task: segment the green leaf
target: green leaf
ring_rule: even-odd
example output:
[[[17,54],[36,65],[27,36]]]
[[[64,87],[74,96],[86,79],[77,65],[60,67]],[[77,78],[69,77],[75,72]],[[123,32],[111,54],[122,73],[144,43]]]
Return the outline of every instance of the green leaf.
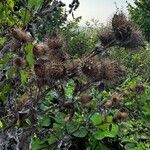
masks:
[[[150,114],[150,104],[145,104],[144,109],[144,113],[146,114]]]
[[[32,18],[30,12],[29,11],[25,9],[21,9],[19,14],[20,14],[21,19],[24,24],[28,23]]]
[[[96,114],[92,115],[91,120],[94,126],[95,124],[95,126],[101,124],[102,122],[102,115],[98,113],[94,113]]]
[[[29,0],[28,2],[28,6],[32,9],[38,10],[36,9],[40,8],[41,5],[42,7],[43,0]]]
[[[118,133],[119,129],[117,125],[113,124],[107,124],[109,123],[105,124],[104,124],[100,126],[100,130],[99,130],[95,132],[94,132],[93,136],[94,134],[95,139],[100,140],[101,140],[106,137],[111,137],[111,138],[115,137]]]
[[[113,117],[111,116],[107,116],[106,119],[107,124],[108,123],[112,123]]]
[[[28,81],[29,77],[29,75],[28,71],[24,70],[20,70],[21,80],[22,84],[24,84]]]
[[[86,136],[88,132],[87,131],[85,127],[81,126],[82,127],[78,127],[80,128],[75,132],[72,134],[76,137],[78,137],[82,138]]]
[[[44,145],[43,141],[40,140],[42,139],[34,138],[32,140],[32,150],[41,150],[42,148],[43,143]]]
[[[13,10],[14,6],[14,1],[12,0],[7,0],[7,2],[11,9]]]
[[[68,122],[66,125],[67,132],[70,134],[71,134],[77,130],[79,125],[77,123],[73,122]]]
[[[150,125],[150,114],[145,114],[143,117],[144,121],[148,124]]]
[[[45,117],[40,118],[39,122],[41,126],[46,127],[48,127],[51,123],[51,119],[47,116],[43,116]]]
[[[118,126],[114,124],[110,124],[109,127],[110,129],[105,132],[105,136],[107,137],[111,137],[112,138],[117,136],[115,135],[117,135],[119,130]],[[111,129],[110,127],[111,125]]]
[[[52,133],[47,139],[49,145],[50,145],[54,144],[57,140],[56,135],[55,137]]]
[[[3,45],[6,40],[6,37],[0,37],[0,45]]]
[[[26,59],[30,67],[32,67],[34,65],[35,61],[34,56],[32,51],[33,47],[34,46],[30,43],[28,44],[27,44],[25,48],[26,54]]]
[[[0,128],[3,128],[3,124],[1,120],[0,121]]]
[[[60,124],[64,124],[64,120],[66,115],[64,113],[58,112],[55,116],[55,121]]]
[[[74,81],[73,80],[69,81],[69,82],[65,88],[65,95],[68,97],[72,97],[75,85]]]
[[[95,131],[93,134],[94,138],[97,140],[101,140],[106,137],[103,131],[101,130],[97,130],[99,131]]]

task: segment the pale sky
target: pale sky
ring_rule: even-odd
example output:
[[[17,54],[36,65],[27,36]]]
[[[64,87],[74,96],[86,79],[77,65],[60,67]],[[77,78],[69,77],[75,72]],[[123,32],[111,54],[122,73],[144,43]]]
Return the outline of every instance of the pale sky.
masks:
[[[74,17],[82,16],[81,26],[82,25],[84,25],[86,21],[90,21],[91,19],[95,19],[100,21],[100,22],[105,24],[108,20],[109,21],[113,14],[116,10],[116,5],[117,3],[117,7],[122,10],[126,13],[127,13],[127,8],[126,10],[127,2],[132,4],[134,3],[133,1],[135,0],[78,0],[80,1],[80,5],[79,7],[74,14],[76,16]],[[72,0],[61,0],[65,3],[68,4],[72,2]]]

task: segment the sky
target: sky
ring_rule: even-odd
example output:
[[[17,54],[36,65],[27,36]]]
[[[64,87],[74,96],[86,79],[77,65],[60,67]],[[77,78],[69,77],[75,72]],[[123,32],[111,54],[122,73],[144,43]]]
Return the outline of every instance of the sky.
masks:
[[[126,13],[127,13],[127,7],[126,9],[127,3],[134,4],[133,0],[79,0],[80,2],[80,7],[74,12],[75,17],[82,16],[81,25],[85,25],[86,20],[87,21],[91,21],[91,19],[94,19],[99,20],[100,23],[106,24],[107,20],[108,22],[117,9],[115,8],[118,8],[122,10]],[[64,3],[68,4],[72,2],[72,0],[62,0]]]

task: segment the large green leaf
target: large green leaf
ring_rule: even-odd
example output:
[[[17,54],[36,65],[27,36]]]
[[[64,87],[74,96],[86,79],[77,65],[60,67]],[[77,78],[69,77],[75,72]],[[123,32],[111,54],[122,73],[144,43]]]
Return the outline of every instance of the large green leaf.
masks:
[[[92,122],[95,126],[101,124],[102,122],[102,115],[98,113],[96,113],[92,115],[91,120]]]
[[[55,115],[55,121],[60,124],[64,124],[65,116],[67,116],[63,113],[59,112]]]
[[[70,134],[71,134],[77,130],[78,130],[79,125],[75,122],[68,122],[66,125],[67,132]]]
[[[93,134],[95,138],[95,139],[100,140],[101,140],[106,137],[110,137],[113,138],[118,134],[118,130],[119,130],[117,125],[113,124],[107,124],[109,123],[101,125],[99,130],[95,131]]]
[[[110,124],[108,128],[110,128],[104,132],[105,136],[107,137],[111,137],[112,138],[117,136],[115,135],[117,135],[119,130],[118,126],[114,124]]]
[[[81,126],[82,127],[78,127],[80,128],[75,132],[72,134],[76,137],[78,137],[82,138],[86,136],[88,132],[87,131],[85,127]]]
[[[95,131],[93,134],[94,138],[98,140],[101,140],[106,137],[103,131],[101,130],[97,130],[99,131]]]

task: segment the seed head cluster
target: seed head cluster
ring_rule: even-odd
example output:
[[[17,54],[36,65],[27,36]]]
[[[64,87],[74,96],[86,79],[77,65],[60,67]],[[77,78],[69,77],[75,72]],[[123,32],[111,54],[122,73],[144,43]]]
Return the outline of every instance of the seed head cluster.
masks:
[[[106,47],[111,47],[115,45],[117,45],[121,47],[123,47],[130,50],[138,50],[145,46],[144,38],[143,37],[141,33],[137,27],[129,20],[128,20],[123,12],[117,12],[113,17],[111,21],[111,28],[109,28],[105,31],[101,32],[98,36],[100,40],[102,45]]]

